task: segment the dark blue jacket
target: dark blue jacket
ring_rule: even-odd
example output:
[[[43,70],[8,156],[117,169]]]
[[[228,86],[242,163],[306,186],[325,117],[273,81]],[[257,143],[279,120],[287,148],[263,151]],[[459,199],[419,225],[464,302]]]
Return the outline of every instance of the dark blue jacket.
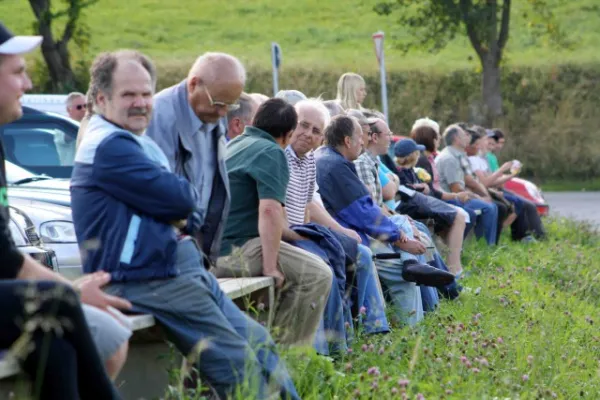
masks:
[[[84,138],[76,154],[71,183],[71,208],[78,242],[83,254],[83,270],[87,273],[103,270],[111,273],[112,281],[118,282],[160,279],[176,276],[178,272],[175,267],[176,257],[177,237],[171,222],[187,218],[194,209],[198,196],[194,188],[186,180],[168,171],[147,156],[139,140],[134,134],[112,124],[98,116],[94,116],[90,121]]]
[[[317,181],[321,197],[328,212],[343,226],[357,231],[361,237],[363,244],[368,245],[369,241],[368,236],[387,242],[394,242],[399,239],[400,233],[398,228],[381,210],[373,201],[367,189],[358,177],[354,164],[346,159],[336,150],[328,146],[323,146],[315,152],[317,171]]]

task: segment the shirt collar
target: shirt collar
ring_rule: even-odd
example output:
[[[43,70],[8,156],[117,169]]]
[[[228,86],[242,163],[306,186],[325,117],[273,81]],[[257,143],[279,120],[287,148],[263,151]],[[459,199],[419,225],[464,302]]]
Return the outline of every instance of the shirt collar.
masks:
[[[197,133],[202,129],[207,129],[207,128],[211,131],[213,131],[215,127],[218,127],[218,136],[225,134],[226,130],[226,118],[220,118],[217,123],[213,124],[206,124],[201,121],[197,116],[189,103],[189,99],[187,85],[187,80],[183,80],[180,84],[185,100],[185,105],[183,109],[184,118],[188,120],[188,124],[193,135]]]
[[[452,146],[448,146],[448,152],[454,156],[458,158],[465,156],[466,154],[465,152]]]
[[[244,130],[243,135],[251,137],[257,137],[269,140],[275,143],[277,143],[274,137],[270,134],[258,128],[251,126],[246,126]]]

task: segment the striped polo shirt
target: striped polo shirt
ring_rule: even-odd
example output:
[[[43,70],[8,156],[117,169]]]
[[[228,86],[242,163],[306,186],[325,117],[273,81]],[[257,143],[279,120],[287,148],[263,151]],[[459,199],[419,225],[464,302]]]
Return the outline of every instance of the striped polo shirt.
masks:
[[[290,145],[285,150],[289,168],[290,176],[286,194],[286,209],[289,225],[304,224],[305,213],[307,206],[313,199],[313,194],[315,190],[316,178],[316,165],[314,155],[312,151],[300,159]]]

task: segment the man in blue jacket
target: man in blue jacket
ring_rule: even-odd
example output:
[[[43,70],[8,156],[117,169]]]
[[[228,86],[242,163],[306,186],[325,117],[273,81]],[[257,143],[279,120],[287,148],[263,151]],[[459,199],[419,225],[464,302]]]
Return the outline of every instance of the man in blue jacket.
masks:
[[[170,172],[146,154],[140,138],[148,125],[152,112],[155,78],[153,65],[148,58],[132,50],[100,54],[91,67],[91,84],[97,91],[94,100],[95,115],[90,119],[86,134],[77,152],[71,185],[73,219],[80,248],[84,253],[84,271],[90,273],[101,269],[111,274],[112,282],[106,291],[121,295],[132,303],[134,312],[151,313],[163,327],[177,348],[189,359],[197,360],[202,378],[214,388],[221,398],[226,398],[242,383],[249,383],[252,396],[266,397],[269,380],[276,381],[283,397],[298,398],[295,388],[274,350],[274,344],[264,328],[241,312],[233,302],[220,290],[217,280],[203,266],[202,253],[191,238],[177,233],[172,224],[188,219],[183,232],[194,236],[200,226],[198,193],[187,180]]]
[[[402,318],[412,325],[421,318],[423,313],[419,288],[413,282],[429,286],[445,285],[453,281],[453,275],[436,269],[428,265],[417,263],[415,255],[425,253],[425,247],[420,243],[406,236],[381,210],[373,201],[369,192],[357,175],[353,161],[357,159],[363,149],[363,133],[360,125],[355,118],[347,116],[338,116],[333,118],[324,133],[327,145],[316,151],[317,181],[322,199],[326,208],[342,226],[358,231],[364,244],[370,244],[375,253],[400,253],[400,260],[384,260],[376,263],[381,281],[387,290]]]

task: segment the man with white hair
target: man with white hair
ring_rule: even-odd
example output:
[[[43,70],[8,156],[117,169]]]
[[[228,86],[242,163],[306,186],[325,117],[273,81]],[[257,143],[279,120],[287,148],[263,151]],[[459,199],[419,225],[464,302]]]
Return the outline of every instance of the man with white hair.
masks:
[[[285,100],[290,104],[295,106],[297,103],[303,100],[306,100],[307,98],[305,94],[297,90],[281,90],[274,96],[277,98],[281,98]]]
[[[145,133],[159,145],[169,160],[171,171],[186,178],[200,193],[197,203],[201,227],[196,238],[209,263],[214,265],[219,254],[222,236],[230,206],[229,184],[225,162],[225,150],[227,125],[226,114],[239,108],[238,100],[242,94],[246,79],[246,70],[237,58],[225,53],[205,53],[197,59],[185,80],[156,94],[152,119]]]
[[[296,103],[295,108],[298,115],[298,124],[285,151],[288,163],[290,174],[286,195],[286,209],[289,224],[305,233],[310,229],[318,230],[316,243],[299,243],[308,251],[315,250],[314,246],[323,247],[320,243],[332,241],[340,243],[343,251],[329,256],[327,261],[334,271],[334,281],[325,311],[323,329],[318,333],[315,348],[322,354],[327,354],[331,351],[345,351],[347,337],[351,336],[351,326],[345,327],[344,322],[352,320],[345,296],[347,279],[347,266],[354,271],[353,295],[351,300],[355,303],[355,309],[365,308],[365,316],[361,315],[364,333],[380,333],[390,331],[384,310],[385,305],[383,297],[379,290],[371,252],[368,247],[361,244],[360,236],[354,230],[341,226],[325,209],[317,193],[318,187],[316,181],[316,164],[313,149],[322,142],[325,130],[330,120],[329,113],[321,100],[307,99]],[[323,330],[328,332],[329,349],[325,340]],[[315,254],[322,256],[322,252],[316,249]],[[303,225],[309,221],[312,225]],[[329,236],[329,240],[321,240]]]

